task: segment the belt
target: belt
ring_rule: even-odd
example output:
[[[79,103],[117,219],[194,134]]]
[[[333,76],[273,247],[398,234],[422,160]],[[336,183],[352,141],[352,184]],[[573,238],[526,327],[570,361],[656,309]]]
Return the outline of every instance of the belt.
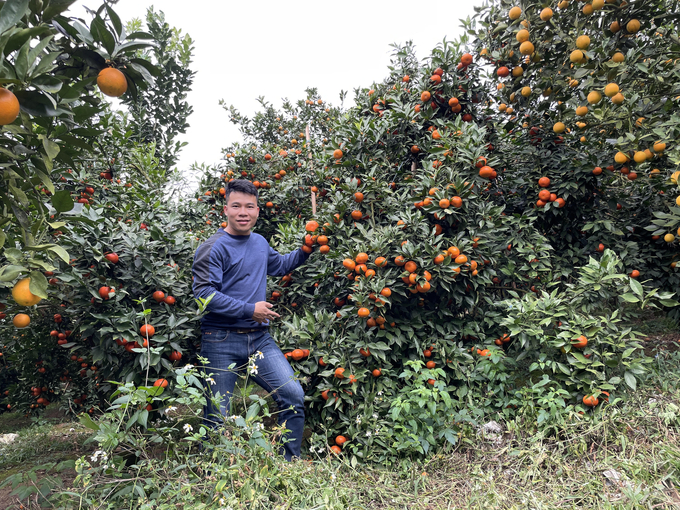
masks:
[[[262,331],[266,328],[252,328],[248,329],[230,329],[228,330],[233,331],[239,334],[244,334],[256,332],[261,331]]]

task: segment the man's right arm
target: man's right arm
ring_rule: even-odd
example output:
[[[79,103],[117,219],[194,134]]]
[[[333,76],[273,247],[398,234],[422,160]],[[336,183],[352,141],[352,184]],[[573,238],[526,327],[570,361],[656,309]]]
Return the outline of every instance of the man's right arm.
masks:
[[[211,300],[207,307],[208,311],[236,319],[251,319],[255,311],[255,304],[248,303],[228,296],[221,292],[222,278],[226,268],[222,267],[226,262],[219,257],[212,253],[213,245],[204,244],[197,250],[192,268],[193,278],[193,292],[195,297],[206,299],[213,295]]]

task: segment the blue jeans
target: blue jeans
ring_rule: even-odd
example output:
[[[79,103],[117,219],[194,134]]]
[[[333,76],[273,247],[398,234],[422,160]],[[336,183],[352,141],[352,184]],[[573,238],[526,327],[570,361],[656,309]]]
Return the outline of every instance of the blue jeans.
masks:
[[[300,456],[300,452],[304,426],[304,392],[289,363],[266,329],[250,333],[238,333],[233,330],[202,330],[201,355],[209,361],[204,370],[211,374],[216,384],[206,383],[209,395],[219,393],[221,401],[217,410],[209,397],[204,408],[204,424],[213,427],[217,426],[230,411],[230,399],[233,394],[238,375],[236,369],[241,368],[248,364],[249,358],[259,351],[264,355],[262,359],[256,358],[257,374],[248,374],[254,381],[271,394],[279,407],[278,423],[291,431],[283,448],[283,454],[287,460]],[[227,369],[231,364],[235,364],[233,371]]]

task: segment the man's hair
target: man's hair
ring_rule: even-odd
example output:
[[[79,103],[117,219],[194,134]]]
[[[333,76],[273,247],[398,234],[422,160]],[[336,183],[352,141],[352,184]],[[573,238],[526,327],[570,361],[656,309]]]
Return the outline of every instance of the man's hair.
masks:
[[[225,197],[225,203],[228,203],[229,197],[232,192],[239,192],[255,196],[256,200],[258,200],[258,190],[251,181],[243,179],[239,179],[237,180],[233,180],[227,183]]]

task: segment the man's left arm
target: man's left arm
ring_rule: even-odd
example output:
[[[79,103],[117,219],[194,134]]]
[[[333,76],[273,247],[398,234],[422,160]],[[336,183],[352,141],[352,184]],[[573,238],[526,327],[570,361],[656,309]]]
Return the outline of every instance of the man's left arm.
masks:
[[[267,273],[270,276],[284,276],[305,262],[309,258],[309,254],[305,253],[302,249],[298,249],[286,255],[282,255],[269,246]]]

